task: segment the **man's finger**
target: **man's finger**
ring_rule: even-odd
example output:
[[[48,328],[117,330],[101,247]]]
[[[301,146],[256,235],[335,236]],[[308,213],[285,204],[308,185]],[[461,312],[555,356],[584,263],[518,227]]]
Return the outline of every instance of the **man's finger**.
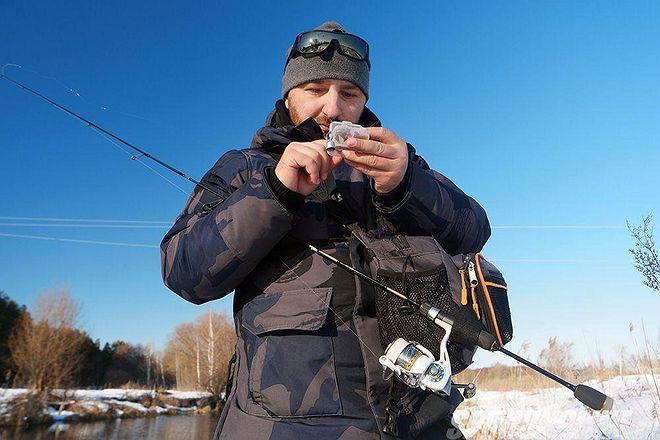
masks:
[[[342,149],[340,155],[348,161],[359,164],[370,169],[386,171],[391,170],[393,165],[391,159],[371,154],[363,154],[352,150]]]
[[[316,140],[307,144],[310,148],[316,152],[318,156],[317,157],[321,165],[320,173],[323,180],[325,180],[328,174],[332,169],[330,165],[329,157],[326,151],[326,140]]]
[[[329,167],[328,172],[332,172],[333,169],[343,161],[343,157],[339,156],[329,156]]]
[[[326,178],[329,171],[329,157],[326,152],[324,144],[317,142],[311,142],[309,143],[299,143],[295,145],[295,150],[300,154],[308,157],[317,164],[319,177],[322,179]]]
[[[396,148],[392,146],[379,141],[354,138],[349,138],[346,142],[348,148],[355,151],[368,154],[392,159],[398,157],[400,154]]]
[[[347,164],[353,168],[375,179],[383,176],[386,172],[381,170],[375,169],[361,163],[352,161],[347,159],[343,159]]]
[[[300,161],[300,165],[304,167],[305,170],[309,176],[311,182],[315,184],[320,184],[320,178],[319,174],[320,170],[319,164],[314,160],[308,156],[303,156]]]
[[[319,177],[322,167],[322,161],[318,152],[314,149],[302,144],[295,144],[292,149],[293,154],[289,158],[295,162],[296,167],[304,169],[306,173],[310,176],[310,182],[317,184],[320,182]]]
[[[384,127],[367,127],[369,134],[369,138],[375,140],[380,141],[386,143],[392,143],[398,141],[400,138],[393,131],[388,129]]]

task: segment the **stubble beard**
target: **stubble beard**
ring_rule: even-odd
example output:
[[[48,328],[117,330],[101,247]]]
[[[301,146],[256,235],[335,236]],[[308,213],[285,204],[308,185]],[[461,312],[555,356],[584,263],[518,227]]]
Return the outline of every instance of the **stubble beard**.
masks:
[[[294,106],[290,106],[289,111],[290,117],[295,126],[297,126],[309,118],[303,118]],[[320,114],[314,118],[318,125],[324,125],[329,127],[330,123],[334,121],[323,114]],[[324,136],[327,137],[327,133],[324,133]]]

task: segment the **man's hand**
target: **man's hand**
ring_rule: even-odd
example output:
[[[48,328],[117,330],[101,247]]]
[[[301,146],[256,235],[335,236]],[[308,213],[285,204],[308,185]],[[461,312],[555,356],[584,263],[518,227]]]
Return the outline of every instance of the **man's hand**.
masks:
[[[406,143],[392,131],[381,127],[368,127],[370,139],[366,140],[350,138],[346,141],[347,147],[341,151],[341,155],[349,165],[374,179],[375,189],[380,193],[387,193],[393,190],[404,178],[408,164],[408,152]]]
[[[335,157],[329,156],[326,152],[325,139],[311,142],[292,142],[286,148],[275,169],[275,174],[280,181],[288,188],[293,191],[306,196],[312,193],[334,168],[338,164],[342,161],[342,157]]]

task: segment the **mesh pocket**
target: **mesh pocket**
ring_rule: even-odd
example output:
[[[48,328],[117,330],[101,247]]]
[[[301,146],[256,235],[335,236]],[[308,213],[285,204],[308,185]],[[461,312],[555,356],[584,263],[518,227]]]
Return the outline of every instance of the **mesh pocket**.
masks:
[[[385,348],[397,338],[401,337],[409,341],[416,341],[432,352],[437,360],[440,354],[441,340],[445,332],[442,328],[438,326],[409,307],[407,301],[395,296],[381,288],[376,287],[376,308],[381,342]],[[443,267],[441,270],[428,273],[406,274],[405,281],[401,274],[394,274],[379,272],[376,279],[389,287],[402,293],[417,303],[427,302],[443,310],[449,310],[452,298],[446,272]],[[465,369],[468,364],[463,357],[463,346],[449,340],[447,347],[453,374]]]

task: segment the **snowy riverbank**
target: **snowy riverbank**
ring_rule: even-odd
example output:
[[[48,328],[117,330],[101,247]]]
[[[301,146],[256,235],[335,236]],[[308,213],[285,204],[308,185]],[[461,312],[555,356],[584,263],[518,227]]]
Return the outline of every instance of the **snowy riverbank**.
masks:
[[[218,410],[221,406],[215,396],[205,392],[164,391],[122,389],[90,390],[55,390],[47,400],[38,400],[26,389],[0,389],[0,425],[41,424],[62,421],[70,422],[142,417],[160,415],[193,414],[206,414]]]
[[[454,418],[468,438],[473,440],[496,439],[518,440],[550,438],[567,440],[604,439],[643,439],[660,438],[660,393],[652,375],[631,375],[617,377],[604,381],[592,381],[585,384],[602,391],[614,399],[614,409],[608,413],[595,412],[583,405],[573,397],[571,392],[564,388],[549,388],[530,391],[489,391],[479,390],[474,398],[465,401],[455,413]],[[219,410],[221,406],[209,393],[170,391],[157,392],[141,390],[108,389],[104,390],[77,390],[57,393],[48,406],[39,409],[42,420],[33,423],[47,423],[64,420],[68,422],[141,417],[163,414],[193,414],[206,413]],[[16,419],[21,401],[25,401],[30,392],[24,389],[0,389],[0,424]]]
[[[564,388],[539,389],[531,392],[515,391],[497,392],[480,390],[474,398],[463,402],[453,417],[466,436],[471,439],[505,439],[509,440],[542,439],[584,440],[589,439],[660,439],[660,394],[657,387],[660,387],[660,377],[648,375],[618,376],[606,381],[590,381],[585,384],[601,391],[614,399],[613,411],[606,413],[593,411],[576,400],[570,391]]]

